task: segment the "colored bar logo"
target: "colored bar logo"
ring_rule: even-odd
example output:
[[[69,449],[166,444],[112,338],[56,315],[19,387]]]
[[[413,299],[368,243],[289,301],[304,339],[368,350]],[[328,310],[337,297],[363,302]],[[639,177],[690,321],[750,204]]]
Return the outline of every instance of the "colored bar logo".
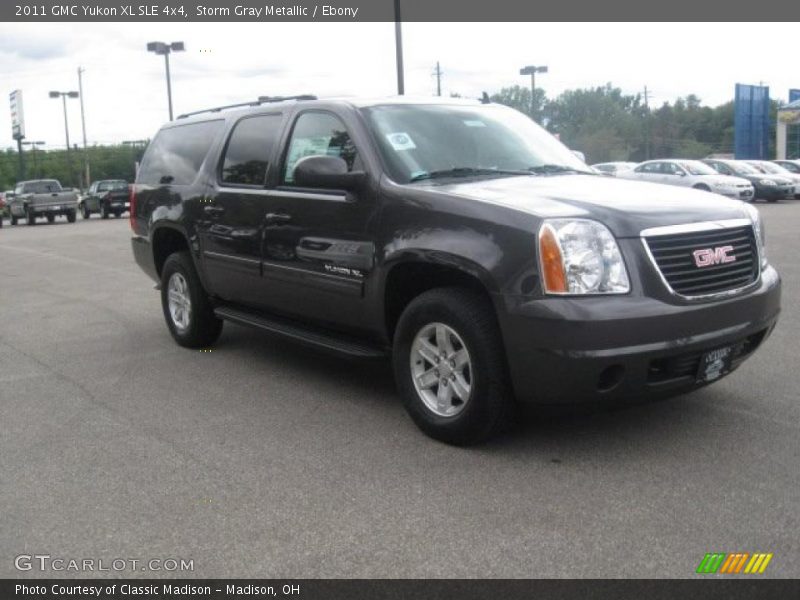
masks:
[[[751,553],[707,553],[697,568],[696,573],[701,574],[763,574],[772,558],[774,553]]]

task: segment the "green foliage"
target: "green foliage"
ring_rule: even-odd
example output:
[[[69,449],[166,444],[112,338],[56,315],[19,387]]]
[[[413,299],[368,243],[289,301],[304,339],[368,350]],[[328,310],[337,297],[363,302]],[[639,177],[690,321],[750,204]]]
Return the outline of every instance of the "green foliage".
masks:
[[[568,90],[552,100],[547,99],[542,89],[536,89],[536,107],[537,121],[543,124],[569,147],[583,152],[590,163],[618,160],[640,161],[649,158],[679,157],[684,158],[701,158],[713,153],[733,153],[733,101],[714,108],[703,106],[699,97],[690,95],[656,108],[646,106],[642,94],[624,94],[621,89],[608,84],[594,88]],[[509,106],[530,115],[530,89],[523,86],[513,86],[501,90],[491,96],[492,101]]]
[[[140,161],[144,151],[144,146],[136,146],[118,145],[114,146],[89,146],[86,153],[80,148],[69,152],[62,150],[43,151],[25,148],[24,153],[25,179],[51,178],[59,180],[64,187],[81,187],[84,159],[89,160],[91,180],[110,179],[123,179],[129,181],[134,181],[136,162]],[[18,178],[19,170],[19,156],[15,149],[8,149],[0,154],[0,191],[13,188]]]

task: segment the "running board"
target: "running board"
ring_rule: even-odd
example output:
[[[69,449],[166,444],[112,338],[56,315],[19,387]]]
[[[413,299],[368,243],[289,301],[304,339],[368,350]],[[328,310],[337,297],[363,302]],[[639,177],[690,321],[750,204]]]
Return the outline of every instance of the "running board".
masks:
[[[221,306],[214,309],[216,317],[238,324],[259,329],[291,339],[301,343],[339,354],[361,359],[382,359],[388,355],[386,350],[377,345],[372,345],[346,336],[342,336],[286,319],[251,312],[226,306]]]

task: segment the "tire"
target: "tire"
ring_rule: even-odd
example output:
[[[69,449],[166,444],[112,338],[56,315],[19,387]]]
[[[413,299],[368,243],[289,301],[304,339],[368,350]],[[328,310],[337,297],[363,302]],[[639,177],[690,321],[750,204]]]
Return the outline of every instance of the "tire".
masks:
[[[452,445],[469,445],[481,442],[497,434],[510,423],[515,407],[510,391],[504,350],[498,325],[490,301],[478,293],[460,288],[439,288],[421,294],[406,307],[397,325],[393,347],[393,364],[396,381],[406,410],[419,428],[430,437]],[[424,346],[423,339],[427,340],[426,356],[437,356],[435,350],[444,347],[455,360],[444,365],[441,356],[430,361],[417,351]],[[422,373],[429,374],[428,380],[419,392],[414,381]],[[466,350],[466,366],[458,367],[458,357],[464,358],[462,350]],[[449,339],[449,344],[440,343],[440,335]],[[446,400],[439,404],[442,392]]]
[[[767,202],[771,203],[775,203],[779,201],[778,200],[777,198],[770,198],[772,199],[767,199]]]
[[[104,219],[108,219],[109,217],[109,211],[107,205],[103,204],[101,206],[101,218]]]
[[[699,184],[694,186],[694,189],[709,192],[711,191],[710,187],[704,184]]]
[[[26,210],[26,216],[27,224],[28,226],[32,226],[36,224],[36,219],[35,215],[32,211],[28,210],[27,212]]]
[[[48,214],[47,217],[47,222],[51,224],[55,222],[55,215],[51,214]]]
[[[10,222],[12,226],[16,226],[18,222],[18,218],[12,214],[10,212],[9,216],[10,218]]]
[[[92,213],[89,210],[86,204],[84,204],[86,203],[82,204],[81,209],[82,217],[85,219],[90,219]]]
[[[115,211],[114,214],[115,218],[120,218],[121,214],[119,211]]]
[[[66,213],[67,221],[70,223],[75,223],[77,219],[77,214],[75,210],[71,210]]]
[[[209,346],[217,340],[222,330],[223,322],[214,315],[213,308],[196,272],[191,256],[187,251],[172,253],[164,263],[161,276],[161,295],[163,312],[170,333],[179,345],[191,348],[200,348]],[[170,304],[170,292],[177,292],[184,297],[176,303],[179,309],[181,302],[188,300],[189,308],[188,314],[178,311],[177,318],[172,315]]]

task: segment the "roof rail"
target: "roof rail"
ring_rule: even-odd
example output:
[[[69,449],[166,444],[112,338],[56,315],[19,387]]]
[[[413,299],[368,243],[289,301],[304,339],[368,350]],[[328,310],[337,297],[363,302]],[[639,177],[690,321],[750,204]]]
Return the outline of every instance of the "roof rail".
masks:
[[[316,100],[318,96],[310,95],[297,95],[293,96],[261,96],[255,101],[232,104],[200,110],[179,115],[176,119],[182,119],[201,114],[211,112],[218,112],[229,109],[247,107],[255,107],[265,103],[273,103],[291,100],[301,101],[308,100]]]

